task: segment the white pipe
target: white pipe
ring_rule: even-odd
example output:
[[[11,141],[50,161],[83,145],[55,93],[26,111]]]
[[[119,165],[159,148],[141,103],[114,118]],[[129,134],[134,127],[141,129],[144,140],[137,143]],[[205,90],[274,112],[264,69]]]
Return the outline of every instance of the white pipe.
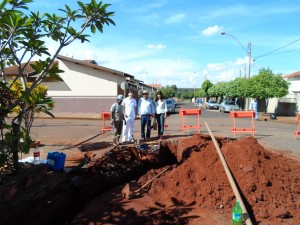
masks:
[[[229,181],[234,193],[236,198],[240,203],[243,213],[243,217],[245,221],[246,225],[252,225],[252,223],[248,213],[242,199],[237,187],[230,171],[226,161],[220,149],[218,144],[211,131],[207,123],[205,122],[206,127],[209,133],[216,148],[218,154],[220,158],[225,171]]]

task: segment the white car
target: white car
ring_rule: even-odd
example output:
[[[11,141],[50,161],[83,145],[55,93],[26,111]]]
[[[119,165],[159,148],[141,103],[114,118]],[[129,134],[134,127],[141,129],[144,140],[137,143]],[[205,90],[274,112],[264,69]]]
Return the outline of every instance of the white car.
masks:
[[[205,103],[205,107],[208,109],[219,109],[219,104],[214,100],[211,99],[209,100]]]
[[[226,112],[235,111],[239,110],[239,106],[233,101],[230,101],[226,100],[224,101],[220,104],[219,105],[219,111],[222,112]]]

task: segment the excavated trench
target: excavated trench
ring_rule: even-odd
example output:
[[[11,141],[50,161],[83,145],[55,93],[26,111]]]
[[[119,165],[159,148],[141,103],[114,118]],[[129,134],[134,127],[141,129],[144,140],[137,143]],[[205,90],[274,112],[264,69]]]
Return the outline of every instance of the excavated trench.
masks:
[[[63,224],[143,224],[150,225],[176,224],[180,225],[209,224],[225,225],[231,223],[231,210],[235,202],[235,198],[210,136],[197,134],[190,137],[174,140],[164,141],[159,151],[149,152],[137,151],[135,147],[124,146],[109,152],[95,162],[90,162],[86,168],[68,174],[62,173],[54,173],[50,175],[45,175],[39,182],[40,186],[34,181],[30,187],[24,183],[24,191],[19,193],[28,198],[17,196],[12,200],[0,202],[0,212],[2,224],[58,225]],[[300,164],[298,160],[270,151],[259,145],[255,138],[249,137],[231,140],[220,137],[217,140],[230,169],[241,191],[253,224],[265,225],[300,224]],[[123,199],[120,192],[125,183],[134,181],[140,186],[146,183],[156,174],[168,165],[173,167],[165,173],[160,178],[153,181],[146,194],[130,200]],[[31,188],[36,192],[27,192]]]
[[[7,202],[3,202],[0,207],[0,214],[7,215],[0,220],[5,224],[22,224],[39,225],[68,224],[78,213],[82,208],[96,196],[104,192],[109,189],[134,180],[147,173],[149,170],[162,168],[167,165],[173,165],[178,163],[176,156],[170,150],[167,144],[162,144],[159,150],[153,152],[145,150],[141,151],[134,147],[120,146],[108,152],[101,158],[94,162],[90,162],[86,167],[67,174],[58,174],[51,176],[45,176],[37,181],[49,186],[45,188],[42,192],[35,191],[29,198],[21,202],[12,200]],[[49,181],[44,181],[47,179],[54,179],[53,182]],[[33,179],[39,176],[33,175]],[[34,173],[38,173],[39,170]]]

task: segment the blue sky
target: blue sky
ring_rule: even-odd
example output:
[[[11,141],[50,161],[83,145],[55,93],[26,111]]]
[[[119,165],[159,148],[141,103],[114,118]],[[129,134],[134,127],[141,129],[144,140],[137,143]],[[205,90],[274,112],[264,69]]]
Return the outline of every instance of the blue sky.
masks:
[[[97,33],[91,37],[90,43],[75,43],[63,50],[61,54],[78,59],[95,59],[99,65],[131,74],[147,83],[160,83],[165,86],[175,84],[179,87],[200,87],[205,78],[214,83],[221,81],[228,81],[240,76],[248,76],[247,44],[251,41],[252,49],[251,77],[257,73],[260,68],[270,68],[275,73],[289,74],[300,70],[300,5],[298,1],[292,0],[241,0],[237,1],[227,0],[206,1],[202,0],[154,0],[150,1],[142,0],[109,0],[104,2],[113,4],[108,9],[115,12],[114,20],[117,26],[105,27],[103,33]],[[31,10],[36,12],[36,9],[54,13],[65,4],[76,7],[76,1],[70,0],[39,0],[32,4]],[[270,54],[263,55],[295,41],[296,42]],[[50,49],[55,49],[55,44],[49,41],[48,45]],[[232,35],[237,38],[238,42],[230,35],[221,35],[220,32],[225,32]]]

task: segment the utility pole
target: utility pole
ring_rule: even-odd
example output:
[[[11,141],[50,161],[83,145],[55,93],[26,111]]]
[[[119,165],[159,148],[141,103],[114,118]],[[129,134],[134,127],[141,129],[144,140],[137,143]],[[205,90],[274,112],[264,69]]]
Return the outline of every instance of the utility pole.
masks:
[[[250,79],[251,71],[251,42],[249,42],[248,45],[248,79]]]
[[[194,71],[194,80],[193,78],[194,86],[194,100],[195,98],[195,80],[194,82],[195,76],[196,71],[195,73]]]

